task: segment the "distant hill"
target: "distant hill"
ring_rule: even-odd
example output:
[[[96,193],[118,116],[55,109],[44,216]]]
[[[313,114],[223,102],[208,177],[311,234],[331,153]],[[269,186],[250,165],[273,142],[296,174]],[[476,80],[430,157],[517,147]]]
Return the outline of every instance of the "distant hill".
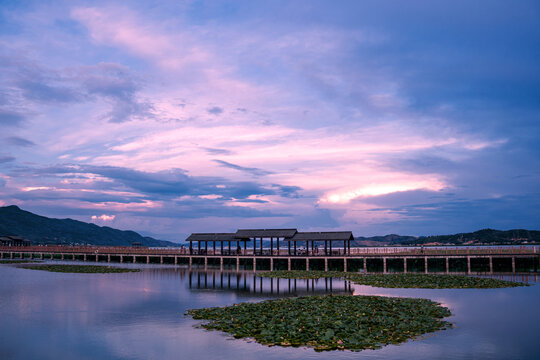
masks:
[[[511,245],[534,244],[540,244],[540,231],[517,229],[504,231],[491,229],[483,229],[478,231],[469,233],[460,233],[452,235],[441,235],[417,237],[411,236],[402,236],[393,234],[384,236],[366,237],[356,237],[351,246],[377,246],[400,245],[404,246],[419,245]]]
[[[133,231],[124,231],[104,226],[100,226],[71,219],[57,219],[40,216],[30,212],[25,211],[14,205],[10,206],[0,207],[0,235],[17,235],[28,239],[34,244],[75,244],[113,246],[131,246],[135,243],[139,243],[143,246],[154,247],[179,246],[179,244],[163,240],[159,240],[149,237],[144,237]]]

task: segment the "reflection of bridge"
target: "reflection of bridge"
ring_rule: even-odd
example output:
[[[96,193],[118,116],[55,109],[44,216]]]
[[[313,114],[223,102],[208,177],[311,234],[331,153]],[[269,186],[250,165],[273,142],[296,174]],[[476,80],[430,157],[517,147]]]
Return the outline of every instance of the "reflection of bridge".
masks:
[[[24,258],[39,259],[76,260],[100,262],[182,264],[205,269],[209,266],[240,270],[310,269],[376,272],[390,272],[489,273],[537,272],[540,254],[534,246],[512,247],[465,247],[431,248],[352,248],[344,254],[342,249],[334,249],[325,254],[309,249],[302,253],[289,253],[287,249],[276,248],[272,249],[258,247],[256,253],[249,249],[232,250],[218,248],[196,249],[177,248],[159,249],[129,247],[59,246],[0,247],[0,258],[20,259]]]

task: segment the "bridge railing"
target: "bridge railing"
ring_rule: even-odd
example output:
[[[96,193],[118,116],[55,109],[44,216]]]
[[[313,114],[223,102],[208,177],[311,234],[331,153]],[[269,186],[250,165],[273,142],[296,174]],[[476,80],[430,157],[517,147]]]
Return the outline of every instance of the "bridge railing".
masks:
[[[39,245],[20,247],[0,246],[0,251],[8,252],[61,253],[88,254],[117,255],[166,256],[199,255],[214,256],[253,256],[253,249],[224,249],[222,253],[220,249],[195,249],[183,248],[160,249],[141,247],[121,247],[87,246]],[[351,248],[350,253],[345,256],[371,256],[375,255],[402,256],[419,256],[423,255],[430,256],[505,255],[534,255],[540,253],[538,246],[515,246],[511,247],[479,247],[411,248],[390,247],[386,248]],[[326,254],[323,249],[310,250],[302,249],[297,249],[296,256],[322,257],[327,256],[344,256],[343,248],[333,248],[331,254]],[[265,248],[261,252],[258,248],[255,252],[255,256],[295,256],[286,249],[275,249],[271,250]]]

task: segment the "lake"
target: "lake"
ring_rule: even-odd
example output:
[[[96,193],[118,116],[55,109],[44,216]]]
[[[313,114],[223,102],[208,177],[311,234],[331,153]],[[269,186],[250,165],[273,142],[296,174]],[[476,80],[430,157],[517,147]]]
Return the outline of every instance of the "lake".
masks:
[[[514,280],[530,282],[536,286],[499,289],[387,289],[356,285],[347,281],[335,279],[297,280],[258,278],[251,272],[190,271],[185,267],[131,264],[122,266],[142,268],[141,273],[101,274],[67,274],[23,269],[11,264],[0,266],[0,359],[236,359],[262,360],[270,359],[452,359],[540,359],[540,345],[538,341],[540,318],[540,289],[537,275],[515,275]],[[455,328],[426,335],[420,339],[396,346],[392,344],[381,349],[358,352],[340,351],[317,353],[311,349],[301,348],[266,347],[254,342],[235,340],[220,332],[211,332],[195,327],[199,322],[184,316],[185,309],[213,306],[220,306],[249,301],[259,301],[276,297],[327,293],[329,292],[359,295],[373,295],[429,298],[450,308],[453,314],[448,320],[454,324]]]

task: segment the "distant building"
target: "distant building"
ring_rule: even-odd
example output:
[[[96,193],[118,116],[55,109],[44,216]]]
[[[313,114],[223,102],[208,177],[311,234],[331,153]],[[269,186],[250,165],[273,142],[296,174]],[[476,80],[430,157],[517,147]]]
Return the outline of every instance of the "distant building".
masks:
[[[13,247],[29,246],[30,244],[30,240],[17,236],[0,236],[0,246],[15,246]]]

